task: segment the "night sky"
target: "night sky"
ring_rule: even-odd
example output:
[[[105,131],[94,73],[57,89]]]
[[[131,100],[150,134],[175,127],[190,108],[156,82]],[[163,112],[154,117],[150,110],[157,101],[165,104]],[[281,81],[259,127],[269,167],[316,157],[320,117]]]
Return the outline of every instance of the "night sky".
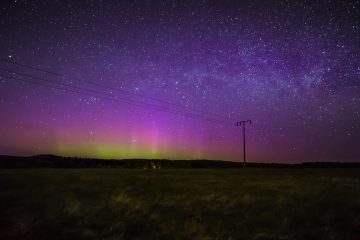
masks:
[[[293,1],[211,1],[203,0],[185,1],[16,1],[0,1],[0,154],[15,155],[54,154],[68,156],[115,158],[216,159],[242,161],[242,128],[235,125],[237,121],[252,119],[252,125],[246,125],[248,161],[257,162],[360,161],[360,1],[325,0]]]

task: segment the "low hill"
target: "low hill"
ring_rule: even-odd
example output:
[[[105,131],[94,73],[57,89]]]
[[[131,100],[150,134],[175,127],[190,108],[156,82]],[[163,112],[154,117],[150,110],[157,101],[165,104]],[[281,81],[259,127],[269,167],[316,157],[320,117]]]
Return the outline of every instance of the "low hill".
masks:
[[[113,168],[136,169],[161,169],[184,168],[242,168],[244,163],[216,160],[178,160],[156,159],[133,159],[111,160],[88,158],[68,157],[64,157],[53,155],[39,155],[27,157],[8,156],[0,155],[0,168],[79,168]],[[306,162],[308,163],[294,164],[264,163],[247,163],[245,167],[272,168],[356,168],[360,167],[360,162]]]

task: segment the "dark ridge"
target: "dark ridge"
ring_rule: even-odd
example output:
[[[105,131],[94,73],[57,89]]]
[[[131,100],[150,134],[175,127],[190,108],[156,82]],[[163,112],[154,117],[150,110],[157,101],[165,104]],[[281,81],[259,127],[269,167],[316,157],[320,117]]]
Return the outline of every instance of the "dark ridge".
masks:
[[[178,160],[156,159],[133,159],[111,160],[88,158],[68,157],[64,157],[53,155],[39,155],[28,157],[23,157],[0,155],[0,169],[15,168],[112,168],[135,169],[167,169],[186,168],[190,169],[213,168],[243,168],[243,163],[217,160]],[[304,162],[306,163],[294,164],[266,163],[247,163],[245,167],[252,168],[360,168],[360,162]]]

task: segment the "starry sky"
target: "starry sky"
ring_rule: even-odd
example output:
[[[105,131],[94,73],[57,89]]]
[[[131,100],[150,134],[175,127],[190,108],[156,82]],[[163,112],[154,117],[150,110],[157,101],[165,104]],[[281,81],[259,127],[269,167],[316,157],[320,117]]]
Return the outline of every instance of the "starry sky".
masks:
[[[252,125],[246,125],[247,161],[260,162],[360,161],[360,1],[325,0],[293,1],[288,0],[270,1],[247,0],[241,1],[179,0],[157,1],[151,0],[135,1],[27,1],[15,0],[0,2],[0,154],[15,155],[55,154],[67,156],[110,158],[216,159],[242,161],[242,128],[235,125],[237,121],[252,119]]]

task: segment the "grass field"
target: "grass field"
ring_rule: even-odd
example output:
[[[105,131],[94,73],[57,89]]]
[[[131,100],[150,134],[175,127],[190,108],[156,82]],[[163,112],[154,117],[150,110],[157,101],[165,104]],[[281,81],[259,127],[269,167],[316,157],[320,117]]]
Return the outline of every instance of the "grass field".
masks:
[[[360,239],[360,169],[257,169],[211,170],[157,170],[76,169],[40,169],[38,170],[0,170],[0,239],[166,239],[214,239],[218,240],[243,239]]]

